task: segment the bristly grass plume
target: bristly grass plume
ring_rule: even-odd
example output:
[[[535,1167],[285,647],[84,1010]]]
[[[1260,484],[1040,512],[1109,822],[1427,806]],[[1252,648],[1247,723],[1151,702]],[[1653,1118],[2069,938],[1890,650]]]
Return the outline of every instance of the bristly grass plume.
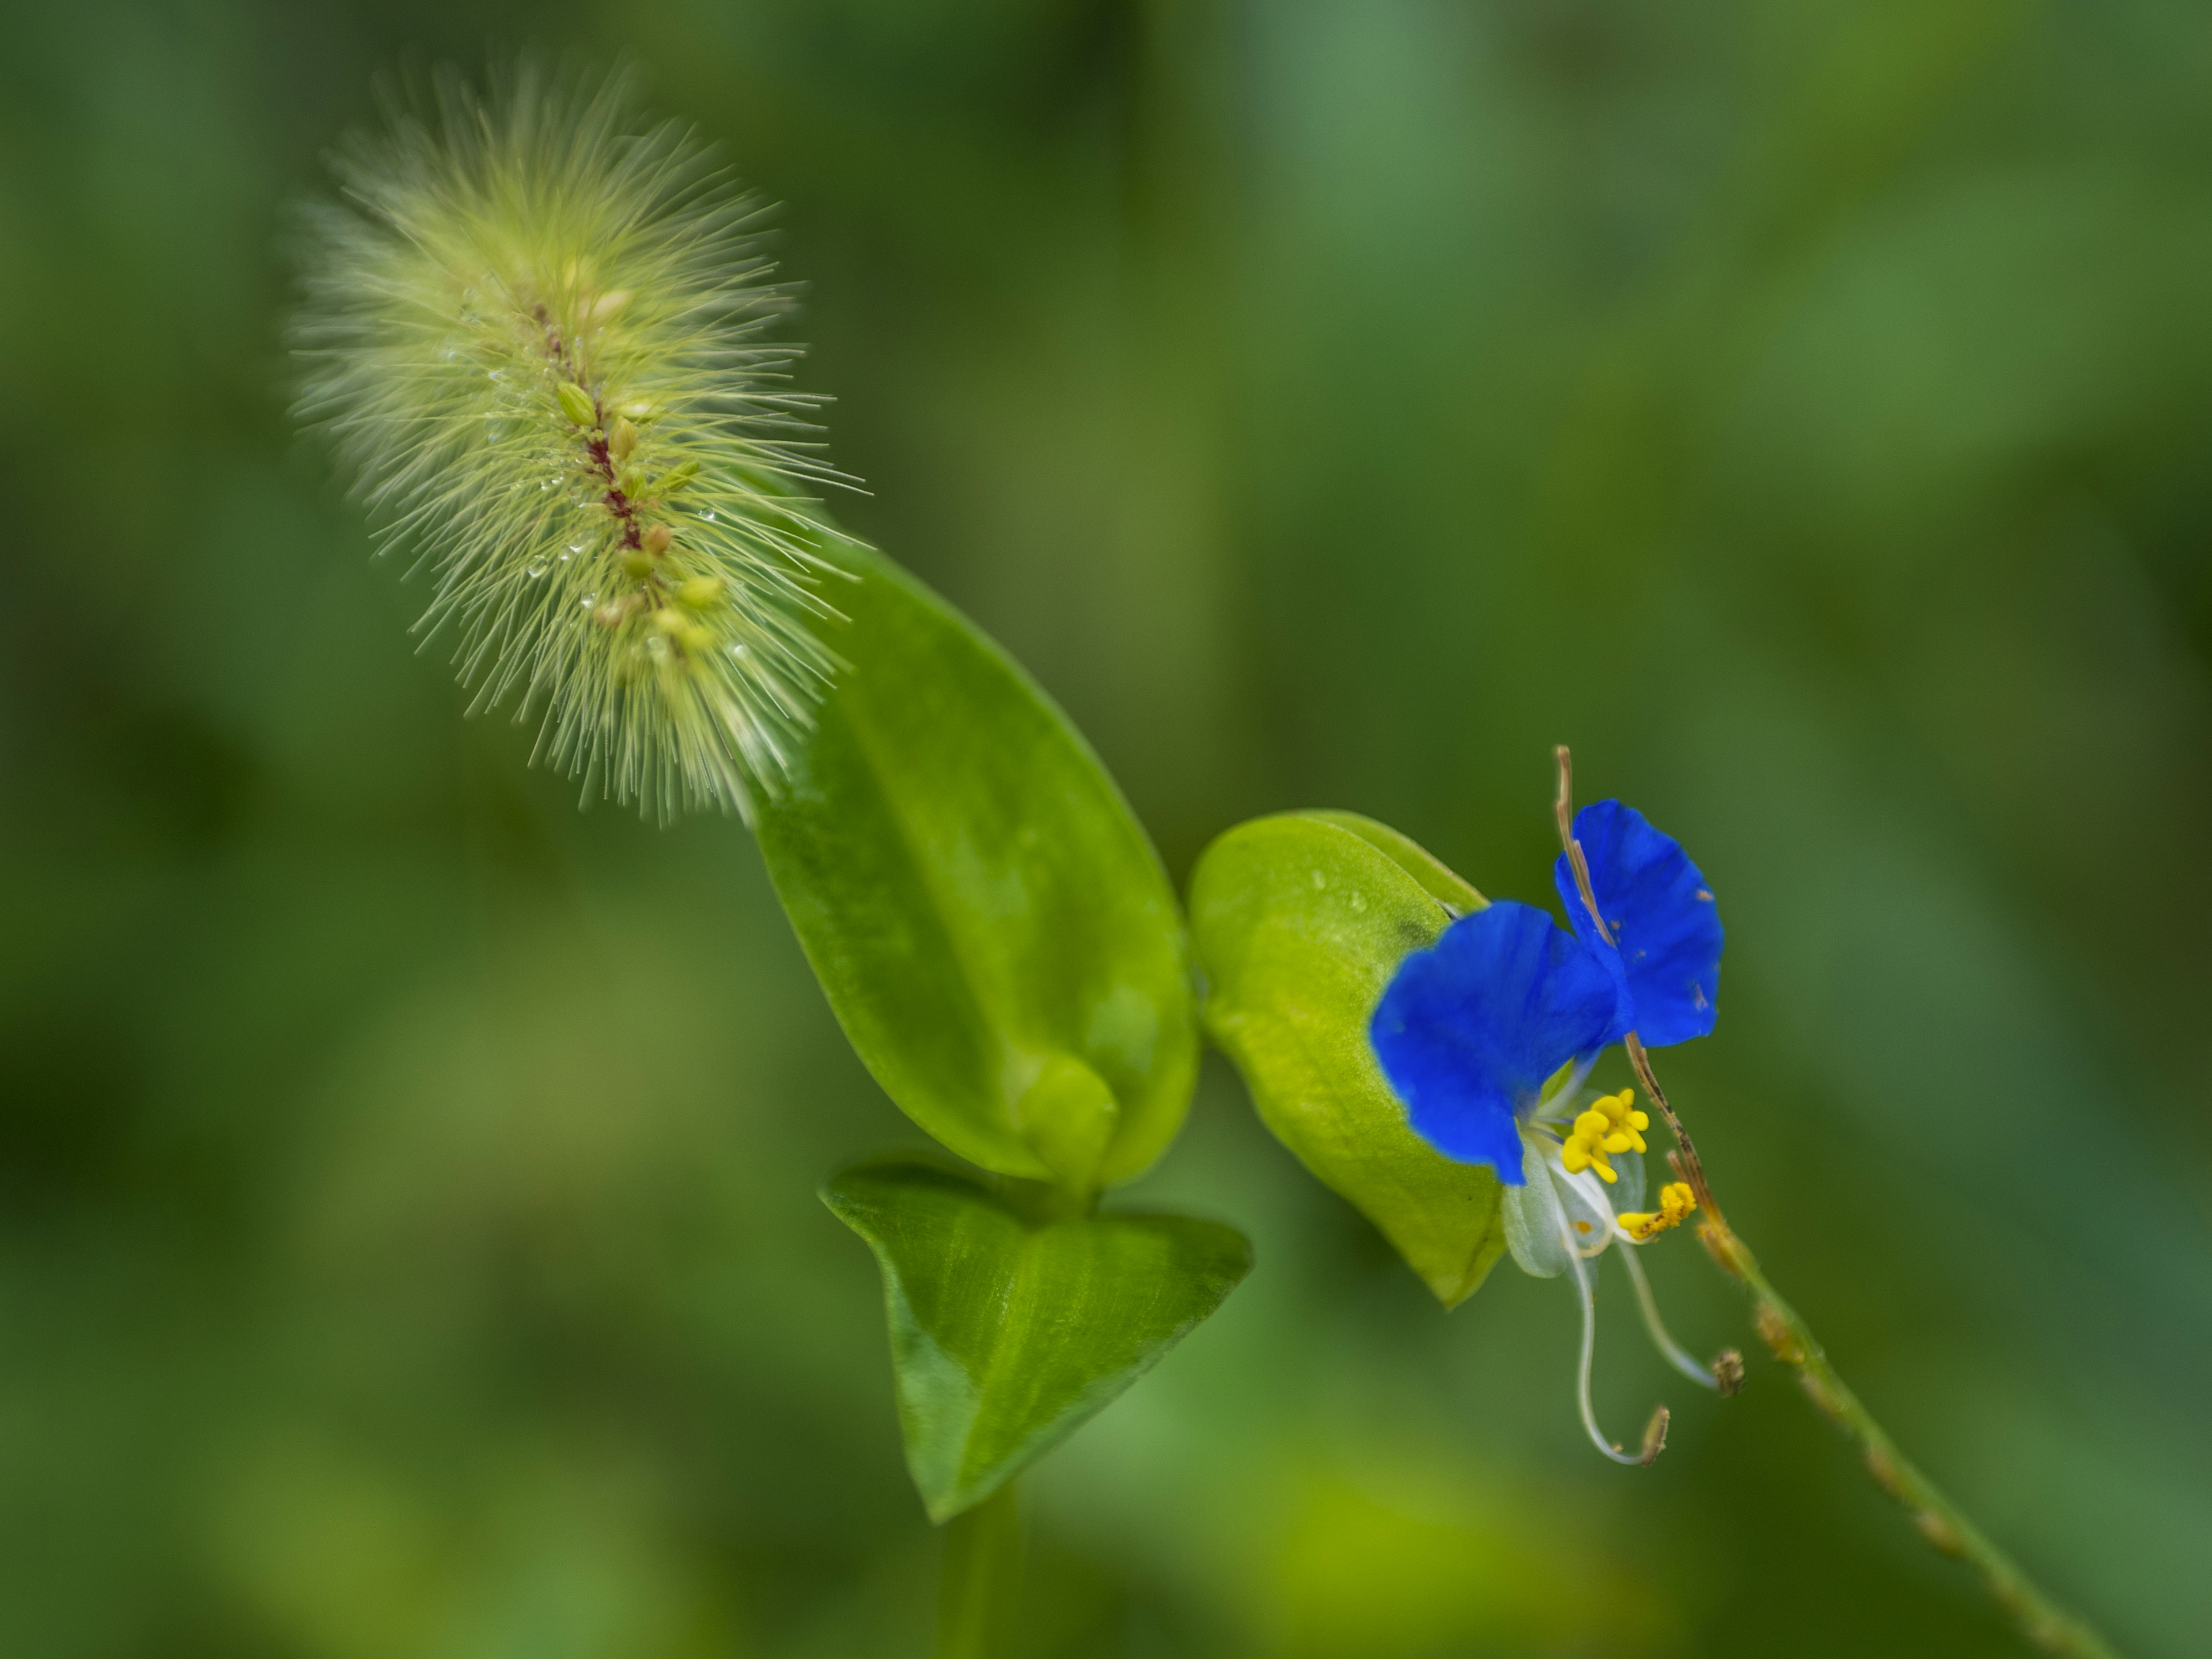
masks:
[[[738,192],[702,145],[676,125],[637,126],[623,82],[555,76],[528,64],[480,98],[453,73],[387,98],[383,131],[351,139],[334,159],[343,198],[309,209],[309,248],[294,343],[307,368],[298,412],[326,429],[386,539],[416,551],[436,583],[422,631],[452,623],[474,712],[517,697],[517,718],[543,714],[538,752],[604,793],[660,813],[711,803],[748,816],[757,792],[774,793],[837,664],[807,624],[831,610],[820,588],[826,527],[800,489],[834,477],[808,441],[815,398],[789,389],[784,372],[797,349],[763,339],[762,329],[789,305],[757,246],[758,200]]]

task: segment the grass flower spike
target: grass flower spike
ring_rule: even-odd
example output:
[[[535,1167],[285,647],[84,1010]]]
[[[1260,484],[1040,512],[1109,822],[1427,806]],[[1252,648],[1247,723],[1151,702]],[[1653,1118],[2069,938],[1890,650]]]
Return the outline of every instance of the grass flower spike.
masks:
[[[806,417],[817,400],[787,388],[783,372],[795,351],[761,337],[786,304],[752,234],[759,204],[736,192],[700,145],[673,125],[636,129],[621,85],[562,80],[527,65],[483,100],[447,74],[423,97],[392,99],[384,131],[351,143],[336,161],[344,200],[317,206],[295,343],[308,368],[299,412],[327,429],[389,542],[407,544],[432,569],[436,587],[421,629],[452,624],[475,711],[516,701],[518,719],[542,716],[538,753],[603,793],[659,812],[710,804],[747,815],[758,792],[773,793],[837,664],[808,626],[831,609],[821,592],[823,524],[810,514],[805,484],[834,477],[814,456]]]

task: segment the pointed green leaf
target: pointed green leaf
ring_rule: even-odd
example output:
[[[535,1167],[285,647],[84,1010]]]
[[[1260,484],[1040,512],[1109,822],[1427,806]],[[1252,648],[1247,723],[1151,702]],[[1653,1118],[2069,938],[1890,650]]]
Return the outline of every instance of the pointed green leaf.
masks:
[[[1224,835],[1204,854],[1192,880],[1193,937],[1208,986],[1205,1029],[1239,1066],[1263,1121],[1318,1178],[1352,1202],[1380,1229],[1448,1308],[1472,1295],[1504,1249],[1498,1179],[1489,1169],[1447,1160],[1413,1133],[1376,1061],[1367,1033],[1370,1018],[1398,963],[1412,951],[1431,945],[1456,911],[1481,906],[1481,896],[1422,849],[1388,827],[1344,813],[1304,813],[1254,820]]]
[[[980,1502],[1125,1390],[1184,1334],[1214,1311],[1251,1267],[1250,1246],[1233,1228],[1185,1217],[1110,1213],[1048,1220],[1024,1213],[1015,1200],[950,1170],[910,1158],[861,1164],[826,1185],[823,1201],[873,1249],[884,1277],[899,1409],[911,1473],[933,1518],[940,1522]]]
[[[823,624],[825,641],[851,665],[830,692],[787,789],[760,811],[760,842],[780,896],[850,1041],[888,1094],[922,1127],[962,1157],[997,1172],[1084,1189],[1138,1175],[1163,1152],[1186,1114],[1194,1081],[1199,1036],[1187,941],[1171,886],[1146,835],[1081,736],[1011,659],[951,608],[886,560],[841,553],[859,579],[830,592],[850,622]]]

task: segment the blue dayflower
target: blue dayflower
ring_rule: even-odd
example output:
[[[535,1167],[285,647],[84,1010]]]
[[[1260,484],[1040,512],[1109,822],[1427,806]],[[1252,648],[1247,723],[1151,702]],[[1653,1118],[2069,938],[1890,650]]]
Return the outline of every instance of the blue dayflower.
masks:
[[[1606,926],[1599,929],[1581,895],[1569,854],[1563,852],[1556,861],[1553,880],[1577,934],[1615,975],[1624,991],[1620,1022],[1607,1041],[1618,1041],[1632,1030],[1647,1048],[1669,1046],[1711,1033],[1717,1013],[1717,983],[1724,934],[1713,896],[1702,874],[1674,840],[1653,828],[1642,814],[1614,799],[1586,805],[1573,818],[1572,837],[1584,854],[1591,889]]]
[[[1449,1158],[1491,1165],[1509,1185],[1522,1182],[1522,1125],[1539,1105],[1543,1086],[1565,1063],[1590,1057],[1612,1039],[1621,1000],[1613,975],[1598,956],[1539,908],[1503,900],[1454,921],[1432,948],[1413,953],[1401,963],[1371,1018],[1369,1034],[1378,1060],[1417,1133]]]
[[[1589,1393],[1595,1342],[1595,1259],[1616,1242],[1640,1246],[1688,1218],[1697,1203],[1688,1182],[1668,1182],[1645,1211],[1643,1133],[1650,1124],[1631,1089],[1601,1096],[1583,1087],[1596,1053],[1632,1034],[1647,1048],[1667,1047],[1711,1031],[1724,936],[1711,889],[1680,846],[1633,810],[1609,799],[1575,815],[1569,840],[1583,854],[1597,917],[1583,897],[1571,853],[1560,855],[1554,878],[1575,931],[1570,934],[1543,911],[1506,900],[1454,920],[1433,947],[1408,955],[1384,991],[1369,1025],[1374,1053],[1412,1127],[1446,1158],[1491,1166],[1504,1186],[1501,1206],[1508,1245],[1518,1266],[1537,1277],[1571,1276],[1584,1314],[1578,1385],[1582,1419],[1593,1443],[1615,1462],[1649,1462],[1664,1439],[1665,1408],[1655,1417],[1641,1455],[1624,1451],[1599,1431]],[[1710,1388],[1717,1380],[1667,1334],[1635,1251],[1621,1251],[1652,1340],[1677,1370]]]

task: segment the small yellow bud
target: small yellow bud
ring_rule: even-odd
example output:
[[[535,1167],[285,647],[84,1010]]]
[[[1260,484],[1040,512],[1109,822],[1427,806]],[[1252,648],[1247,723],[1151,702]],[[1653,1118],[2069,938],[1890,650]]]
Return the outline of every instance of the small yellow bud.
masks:
[[[653,629],[659,633],[680,637],[690,626],[680,612],[672,608],[665,607],[655,611],[650,619]]]
[[[599,605],[592,614],[594,621],[601,627],[611,629],[619,625],[627,616],[627,607],[619,601],[611,601]]]
[[[605,322],[620,313],[630,301],[632,295],[630,290],[618,289],[610,291],[600,297],[592,307],[591,315],[594,322]]]
[[[629,548],[623,550],[621,563],[625,574],[635,578],[643,578],[652,572],[653,562],[653,556],[642,548]]]
[[[638,434],[635,426],[626,417],[617,416],[610,430],[608,443],[610,453],[617,462],[626,461],[637,446]]]
[[[668,549],[672,539],[671,529],[665,524],[654,524],[645,532],[641,539],[644,549],[655,555],[665,553]]]
[[[712,648],[714,636],[709,629],[695,623],[686,628],[679,636],[681,642],[687,652],[696,655],[703,653]]]
[[[724,583],[720,576],[706,575],[692,578],[684,582],[678,590],[678,598],[684,605],[695,610],[704,610],[717,605],[721,599]]]
[[[556,397],[562,411],[574,423],[582,428],[598,425],[598,414],[592,397],[584,388],[572,382],[564,380],[556,385]]]

